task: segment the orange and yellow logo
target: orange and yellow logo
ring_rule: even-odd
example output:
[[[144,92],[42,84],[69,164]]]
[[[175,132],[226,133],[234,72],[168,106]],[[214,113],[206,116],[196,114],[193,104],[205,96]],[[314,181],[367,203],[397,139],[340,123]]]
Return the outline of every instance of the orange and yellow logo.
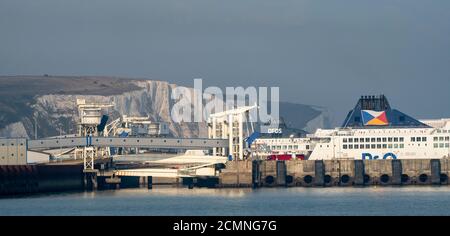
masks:
[[[379,111],[381,112],[369,110],[362,110],[362,114],[363,120],[365,126],[384,126],[389,125],[389,122],[387,118],[386,113],[385,111]]]

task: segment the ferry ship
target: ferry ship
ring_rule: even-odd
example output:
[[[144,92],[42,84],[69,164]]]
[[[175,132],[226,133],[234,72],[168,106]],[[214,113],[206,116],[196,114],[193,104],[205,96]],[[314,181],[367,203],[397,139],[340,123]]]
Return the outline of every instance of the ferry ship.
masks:
[[[289,155],[293,158],[303,155],[305,159],[314,160],[341,159],[438,159],[450,157],[450,119],[426,120],[418,120],[395,109],[392,109],[386,97],[382,96],[364,96],[360,98],[354,109],[349,112],[342,126],[334,129],[319,129],[313,134],[309,134],[305,137],[295,138],[270,139],[265,138],[256,140],[254,144],[258,147],[256,153],[269,159],[279,159],[276,157]]]

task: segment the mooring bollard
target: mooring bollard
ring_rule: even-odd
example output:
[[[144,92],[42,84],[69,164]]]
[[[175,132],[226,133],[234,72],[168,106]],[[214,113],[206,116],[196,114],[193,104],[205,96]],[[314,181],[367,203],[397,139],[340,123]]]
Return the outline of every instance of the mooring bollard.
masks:
[[[148,189],[152,189],[152,185],[153,185],[152,181],[152,179],[153,181],[152,176],[147,176],[147,185]]]
[[[402,168],[402,164],[401,160],[392,160],[392,177],[391,184],[394,185],[401,185],[402,183],[402,173],[403,175]]]
[[[183,185],[188,186],[188,189],[192,189],[194,188],[194,184],[195,184],[194,178],[190,177],[185,177],[187,178],[182,178]]]
[[[355,168],[354,171],[355,171],[354,176],[354,181],[355,185],[361,186],[365,185],[364,176],[365,178],[365,172],[364,161],[362,160],[355,160],[354,163]]]
[[[325,166],[323,160],[316,160],[315,163],[315,183],[313,183],[317,186],[324,186],[325,168]]]
[[[252,187],[254,188],[258,188],[260,185],[260,180],[261,176],[260,171],[260,161],[256,160],[253,160],[252,163]]]
[[[431,184],[436,185],[440,185],[441,183],[441,164],[439,159],[432,159],[431,161],[430,159],[431,171]]]
[[[286,169],[286,165],[285,161],[277,161],[276,166],[276,170],[277,176],[276,181],[277,185],[282,186],[286,186],[286,177],[287,173]]]
[[[85,190],[92,191],[97,190],[98,185],[97,184],[97,171],[86,171],[85,169],[84,174],[84,184]]]

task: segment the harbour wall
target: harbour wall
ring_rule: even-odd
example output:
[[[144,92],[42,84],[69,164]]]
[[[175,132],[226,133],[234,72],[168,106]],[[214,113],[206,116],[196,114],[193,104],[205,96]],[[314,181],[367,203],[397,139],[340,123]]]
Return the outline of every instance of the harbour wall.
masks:
[[[74,190],[84,190],[84,183],[83,166],[79,165],[11,165],[9,166],[0,166],[0,196],[4,196],[22,194],[69,191]]]
[[[301,160],[279,161],[231,161],[226,163],[226,169],[223,169],[219,177],[219,187],[261,187],[290,186],[315,187],[350,186],[363,186],[378,185],[382,186],[403,185],[448,185],[450,172],[450,159],[404,159],[400,160]]]
[[[128,188],[136,188],[146,186],[150,189],[154,185],[170,185],[175,187],[186,186],[190,188],[195,186],[202,187],[275,187],[279,186],[288,187],[298,187],[368,186],[377,185],[381,186],[434,185],[449,185],[450,159],[418,159],[416,160],[315,160],[265,161],[230,161],[226,163],[225,168],[221,170],[218,177],[175,178],[127,177],[113,178],[96,174],[93,180],[97,188],[90,188],[82,165],[76,164],[71,165],[63,164],[41,165],[20,165],[0,166],[0,196],[46,192],[79,191],[90,189],[94,190]],[[100,173],[109,169],[109,160],[95,165],[100,169]]]
[[[74,163],[58,163],[44,164],[22,165],[0,165],[0,196],[8,196],[24,194],[29,194],[51,192],[78,191],[82,191],[88,188],[85,174],[83,171],[83,164],[79,162]],[[111,168],[111,158],[106,158],[97,161],[95,168],[101,170]]]

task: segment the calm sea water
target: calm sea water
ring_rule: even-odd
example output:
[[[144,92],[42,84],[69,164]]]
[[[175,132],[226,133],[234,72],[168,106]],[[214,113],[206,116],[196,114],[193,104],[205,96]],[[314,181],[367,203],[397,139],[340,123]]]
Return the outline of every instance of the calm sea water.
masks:
[[[170,215],[182,216],[199,215],[266,215],[273,216],[296,215],[435,215],[450,215],[450,187],[383,187],[349,188],[267,188],[254,190],[248,189],[209,189],[163,188],[159,187],[152,190],[142,189],[128,189],[92,192],[50,194],[13,198],[0,199],[0,215]]]

